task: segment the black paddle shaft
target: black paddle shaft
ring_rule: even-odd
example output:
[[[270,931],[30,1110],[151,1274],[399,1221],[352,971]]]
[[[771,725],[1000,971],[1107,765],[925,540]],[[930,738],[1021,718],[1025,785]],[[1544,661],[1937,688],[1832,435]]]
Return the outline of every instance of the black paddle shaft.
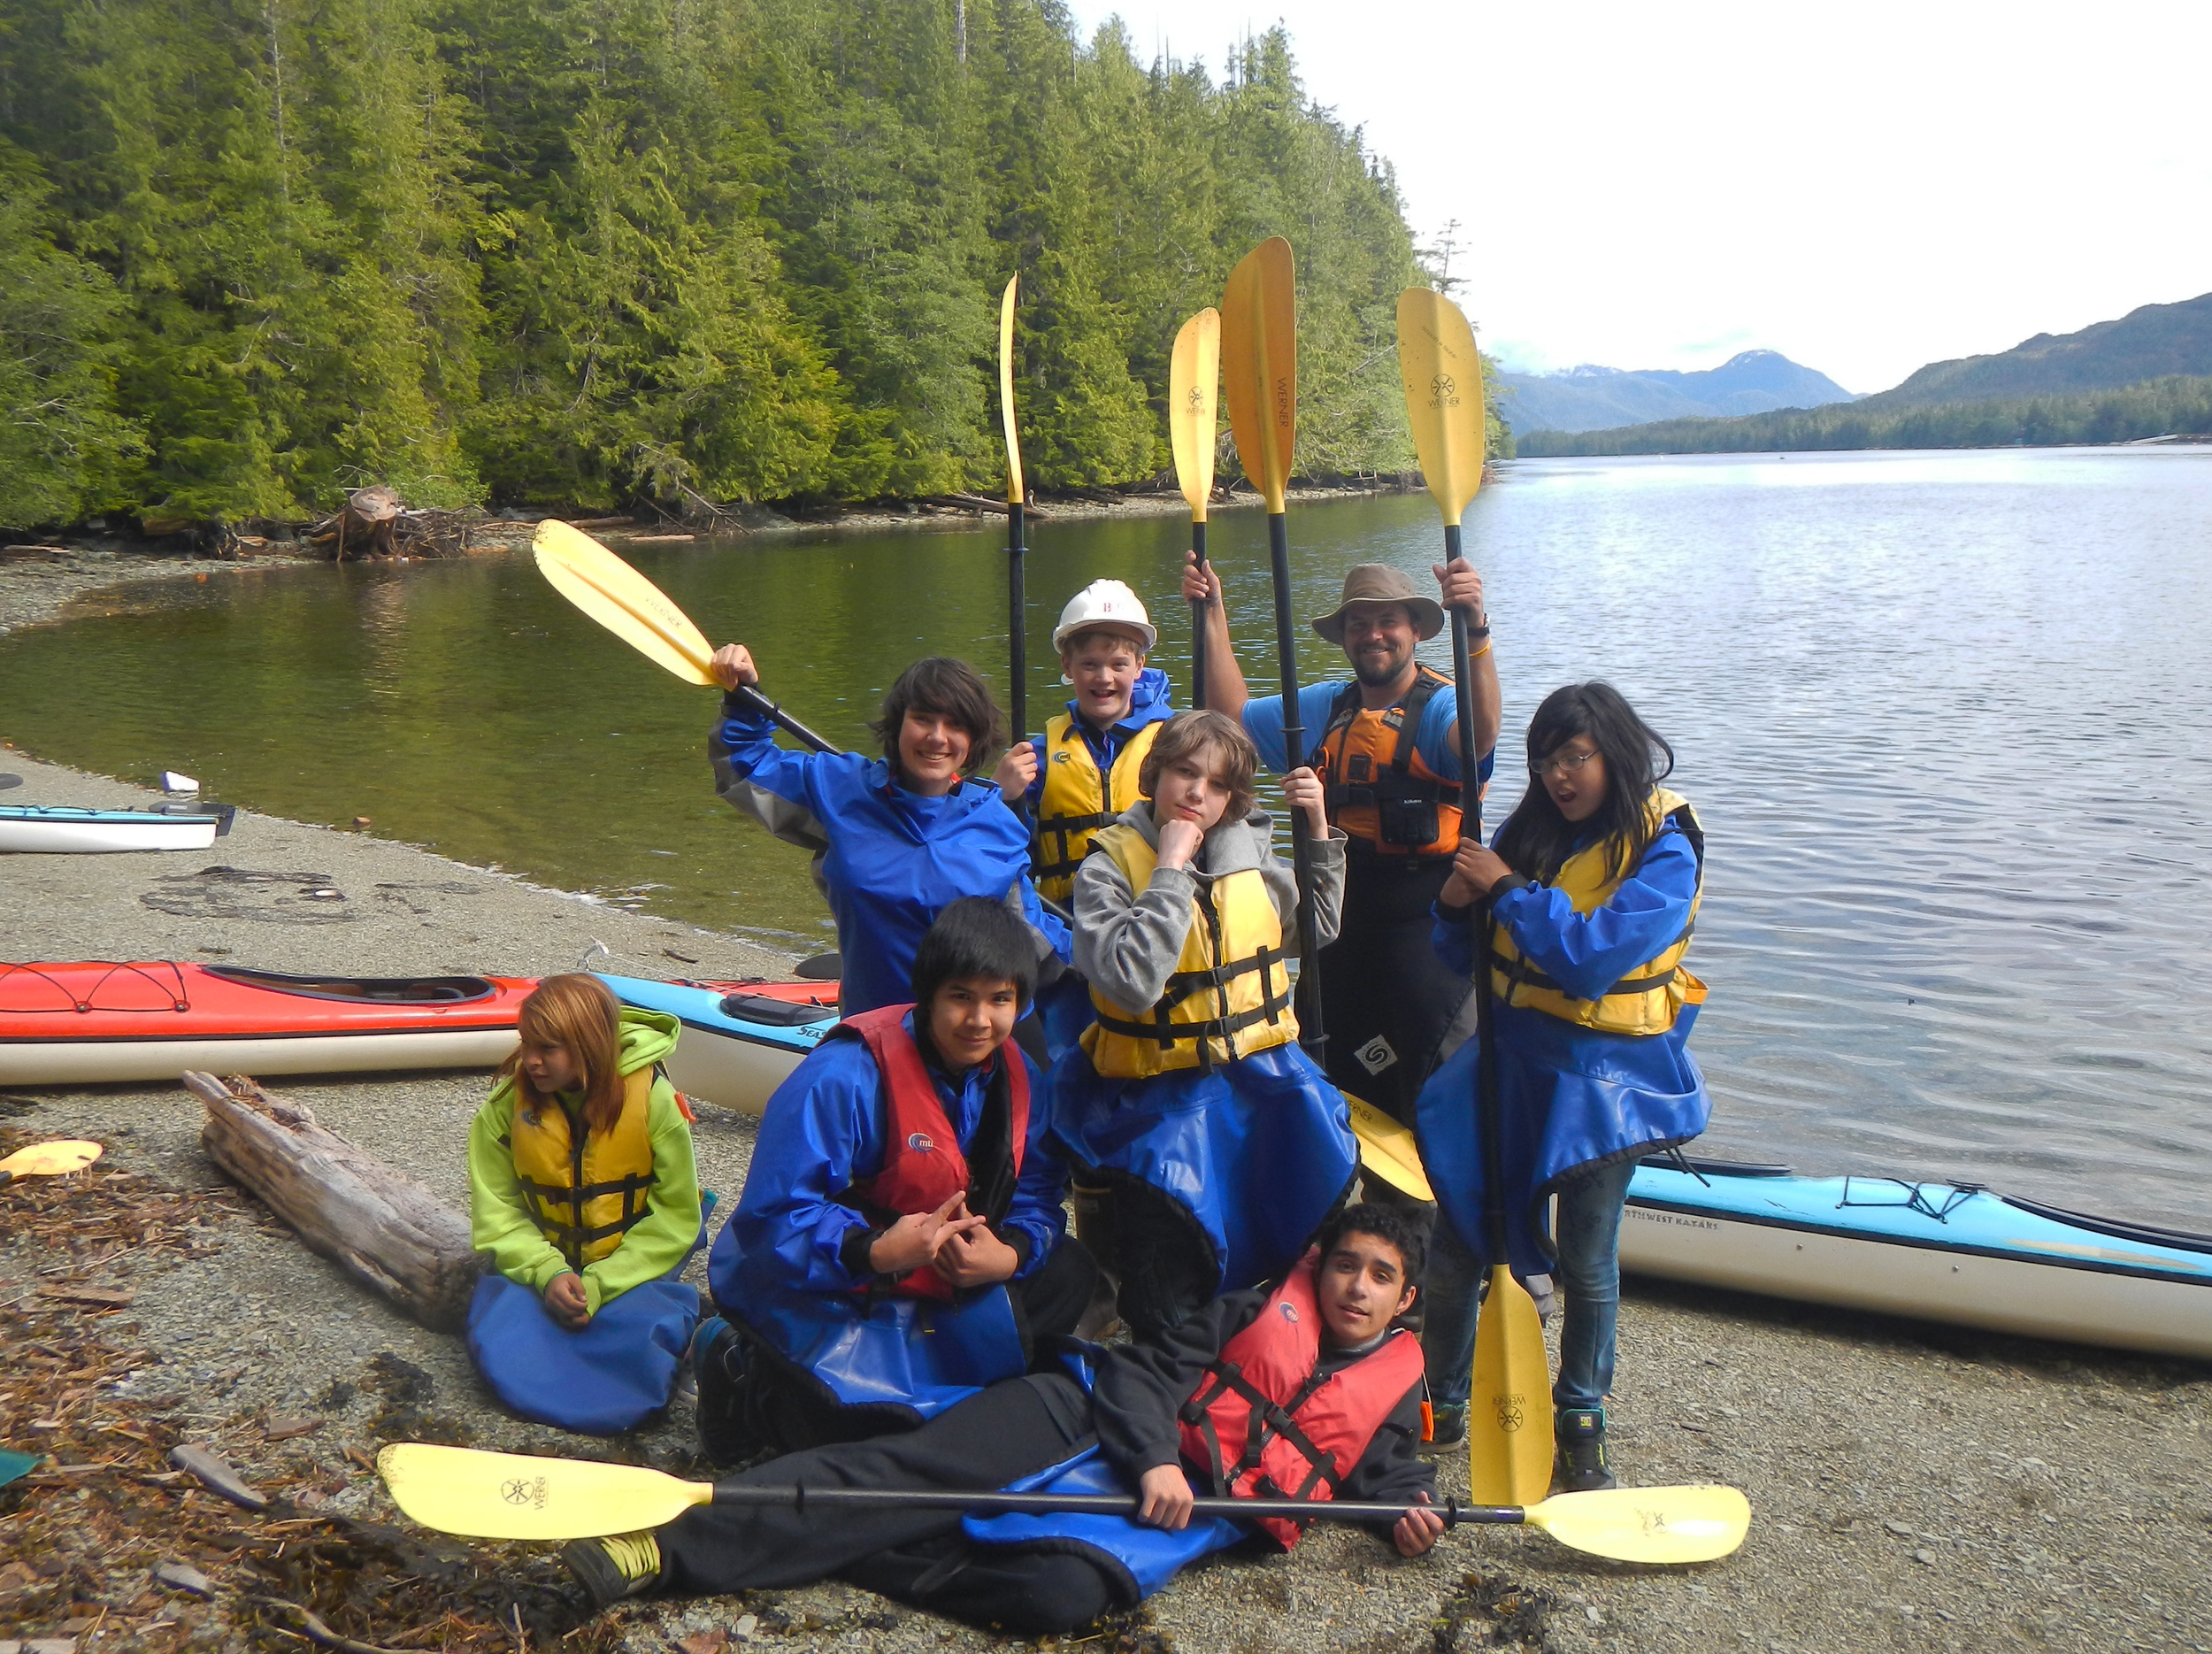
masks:
[[[833,751],[831,743],[762,694],[753,685],[741,685],[729,692],[730,696],[755,713],[764,716],[817,752]]]
[[[808,1507],[956,1509],[974,1513],[1016,1514],[1086,1513],[1137,1519],[1142,1500],[1125,1495],[852,1487],[810,1488],[803,1483],[774,1485],[727,1482],[715,1485],[711,1502],[717,1505],[785,1507],[803,1513]],[[1405,1504],[1202,1496],[1193,1499],[1193,1517],[1254,1520],[1264,1518],[1376,1524],[1396,1522],[1410,1507]],[[1525,1507],[1466,1505],[1449,1499],[1432,1508],[1448,1527],[1463,1524],[1519,1525],[1525,1521]]]
[[[1025,581],[1024,504],[1010,501],[1008,539],[1009,569],[1010,712],[1014,738],[1019,741],[1028,730],[1025,714]]]
[[[1476,1009],[1478,1127],[1486,1173],[1486,1235],[1493,1266],[1505,1261],[1507,1244],[1506,1215],[1501,1185],[1502,1133],[1497,1098],[1490,965],[1491,917],[1487,902],[1479,897],[1470,908]],[[1463,805],[1461,834],[1479,844],[1482,837],[1481,789],[1473,715],[1472,671],[1466,611],[1455,606],[1450,612]],[[1447,567],[1463,558],[1461,526],[1445,525]]]
[[[1192,665],[1192,704],[1194,709],[1205,707],[1205,660],[1207,647],[1206,603],[1201,600],[1193,602],[1194,651]],[[1191,527],[1195,567],[1202,579],[1207,572],[1206,523],[1202,519],[1194,519]]]
[[[1294,863],[1298,889],[1296,919],[1300,946],[1300,1004],[1298,1011],[1302,1045],[1318,1064],[1324,1063],[1326,1041],[1320,996],[1319,948],[1314,897],[1310,828],[1303,809],[1291,811]],[[1308,761],[1300,705],[1286,514],[1278,512],[1269,515],[1268,523],[1279,669],[1282,687],[1283,729],[1286,769],[1299,768]]]

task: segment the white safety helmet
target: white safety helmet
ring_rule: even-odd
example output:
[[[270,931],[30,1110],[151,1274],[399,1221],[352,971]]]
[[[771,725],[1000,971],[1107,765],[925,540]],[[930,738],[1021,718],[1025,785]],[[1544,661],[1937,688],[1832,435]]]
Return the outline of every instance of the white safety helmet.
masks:
[[[1085,630],[1104,628],[1125,631],[1133,635],[1147,655],[1156,642],[1156,630],[1149,622],[1147,611],[1130,587],[1118,580],[1102,579],[1094,581],[1071,599],[1064,609],[1052,637],[1056,651],[1069,637]]]

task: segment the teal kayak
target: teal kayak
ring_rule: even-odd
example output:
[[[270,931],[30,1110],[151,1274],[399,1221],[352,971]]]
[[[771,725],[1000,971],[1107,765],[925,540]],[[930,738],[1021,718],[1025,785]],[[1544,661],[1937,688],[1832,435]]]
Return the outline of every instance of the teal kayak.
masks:
[[[1632,1181],[1620,1242],[1623,1269],[1663,1278],[2026,1335],[2212,1360],[2212,1237],[2078,1213],[1971,1185],[1875,1177],[1802,1178],[1785,1168],[1694,1159],[1646,1161]]]
[[[682,1024],[677,1046],[665,1063],[672,1084],[688,1097],[757,1115],[772,1093],[838,1020],[836,982],[760,983],[668,981],[600,973],[624,1004],[675,1015]]]

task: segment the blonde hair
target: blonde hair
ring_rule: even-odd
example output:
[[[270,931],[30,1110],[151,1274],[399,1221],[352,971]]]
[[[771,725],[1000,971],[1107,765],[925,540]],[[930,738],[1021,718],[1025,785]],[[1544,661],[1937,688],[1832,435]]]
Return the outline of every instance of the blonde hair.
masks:
[[[586,973],[565,973],[545,977],[518,1008],[518,1032],[522,1045],[562,1046],[569,1051],[578,1069],[584,1096],[584,1117],[590,1130],[610,1132],[618,1120],[624,1100],[624,1084],[618,1070],[620,1004],[612,991],[598,977]],[[513,1079],[518,1103],[534,1113],[557,1102],[537,1091],[521,1067],[522,1049],[520,1044],[500,1066],[499,1075]]]
[[[1253,811],[1258,755],[1252,741],[1236,720],[1213,710],[1192,709],[1173,715],[1155,739],[1140,770],[1139,790],[1147,798],[1154,797],[1161,773],[1171,765],[1194,759],[1203,763],[1209,773],[1230,796],[1221,820],[1242,820]]]

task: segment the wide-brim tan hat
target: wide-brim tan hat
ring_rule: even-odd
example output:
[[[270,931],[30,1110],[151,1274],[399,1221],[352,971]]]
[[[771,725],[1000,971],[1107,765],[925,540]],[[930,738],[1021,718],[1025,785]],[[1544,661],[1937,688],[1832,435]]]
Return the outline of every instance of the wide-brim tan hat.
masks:
[[[1408,574],[1392,565],[1365,563],[1350,568],[1346,576],[1338,609],[1311,620],[1312,629],[1324,639],[1340,647],[1348,611],[1357,604],[1401,604],[1407,608],[1421,641],[1435,637],[1445,624],[1444,610],[1435,599],[1418,594]]]

